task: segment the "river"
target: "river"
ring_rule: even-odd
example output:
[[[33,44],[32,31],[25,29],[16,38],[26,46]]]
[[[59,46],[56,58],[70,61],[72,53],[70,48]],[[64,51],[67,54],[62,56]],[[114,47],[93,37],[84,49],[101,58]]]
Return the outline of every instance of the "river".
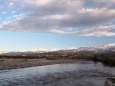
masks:
[[[76,63],[60,64],[51,65],[41,66],[35,67],[23,68],[17,69],[5,70],[1,70],[0,73],[0,86],[42,86],[39,83],[40,79],[44,79],[41,77],[44,77],[48,79],[48,75],[57,74],[61,74],[68,73],[70,72],[71,74],[73,70],[75,74],[76,71],[76,73],[80,71],[84,72],[83,71],[85,72],[83,73],[87,73],[84,71],[89,71],[94,72],[92,71],[97,71],[104,74],[110,74],[111,76],[115,76],[115,67],[111,67],[105,66],[101,63],[99,62],[95,63],[92,61],[79,61]],[[42,84],[44,81],[45,80],[42,80]],[[37,82],[34,80],[38,80]],[[44,86],[47,86],[45,85],[41,84]],[[48,84],[46,85],[48,86]],[[62,85],[64,86],[64,84]],[[51,86],[53,86],[52,84]],[[36,83],[38,84],[35,84]]]

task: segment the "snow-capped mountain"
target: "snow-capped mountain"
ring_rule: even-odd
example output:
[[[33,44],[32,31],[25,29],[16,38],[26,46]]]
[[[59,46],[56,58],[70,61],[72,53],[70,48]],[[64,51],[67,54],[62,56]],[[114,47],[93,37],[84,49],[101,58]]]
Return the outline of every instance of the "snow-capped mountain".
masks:
[[[7,51],[0,51],[0,54],[29,54],[34,53],[32,54],[36,53],[40,54],[38,53],[70,53],[83,52],[92,52],[96,53],[105,52],[115,52],[115,43],[112,44],[109,44],[101,46],[95,47],[87,47],[73,48],[60,49],[56,48],[50,50],[42,48],[28,50],[26,51],[11,51],[13,52]]]
[[[107,52],[115,52],[115,44],[109,44],[105,45],[96,47],[85,47],[75,48],[77,49],[73,48],[75,49],[71,49],[59,50],[55,52],[62,53],[70,53],[83,52],[92,52],[96,53]]]
[[[108,51],[115,51],[115,43],[111,44],[109,44],[97,47],[97,48]]]
[[[115,47],[115,46],[114,42],[113,44],[109,44],[101,46],[99,47],[102,48],[111,48]]]
[[[47,49],[41,48],[37,48],[39,49],[31,49],[23,52],[39,52],[40,53],[49,52],[49,50]]]
[[[0,51],[0,54],[4,53],[8,53],[10,51]]]

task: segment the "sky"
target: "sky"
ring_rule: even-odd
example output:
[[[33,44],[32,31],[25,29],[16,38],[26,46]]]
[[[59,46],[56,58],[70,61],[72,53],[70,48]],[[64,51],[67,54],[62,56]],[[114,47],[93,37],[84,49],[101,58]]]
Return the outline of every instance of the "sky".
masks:
[[[115,0],[0,0],[0,50],[22,50],[35,49],[44,48],[49,49],[58,48],[60,49],[69,48],[88,47],[99,46],[107,44],[115,43]]]

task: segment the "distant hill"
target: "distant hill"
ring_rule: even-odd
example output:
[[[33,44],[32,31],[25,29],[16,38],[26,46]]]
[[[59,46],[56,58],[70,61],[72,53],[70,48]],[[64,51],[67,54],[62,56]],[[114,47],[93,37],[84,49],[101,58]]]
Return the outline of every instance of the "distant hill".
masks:
[[[71,49],[51,49],[53,50],[43,49],[41,48],[32,50],[22,51],[11,51],[13,52],[5,51],[0,51],[0,54],[3,55],[21,55],[30,54],[34,54],[49,53],[60,54],[69,53],[67,54],[72,53],[84,53],[82,52],[87,53],[87,52],[90,53],[106,53],[115,52],[115,44],[109,44],[105,45],[96,47],[83,47]]]

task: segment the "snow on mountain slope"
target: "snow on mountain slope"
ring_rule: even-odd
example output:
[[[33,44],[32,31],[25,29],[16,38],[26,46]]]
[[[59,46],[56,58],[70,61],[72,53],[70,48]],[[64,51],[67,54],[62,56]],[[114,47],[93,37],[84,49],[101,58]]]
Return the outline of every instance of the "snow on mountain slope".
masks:
[[[8,53],[10,51],[0,51],[0,54],[4,53]]]
[[[13,52],[7,51],[0,51],[0,54],[5,54],[9,53],[13,54],[17,53],[15,54],[19,53],[23,53],[21,54],[28,53],[42,53],[51,52],[64,53],[69,53],[82,52],[82,51],[85,52],[86,51],[91,52],[89,51],[98,52],[104,52],[115,51],[115,43],[111,44],[109,44],[101,46],[95,47],[85,47],[75,48],[71,48],[61,49],[55,48],[50,50],[42,48],[28,50],[26,51],[11,51]]]
[[[114,42],[113,44],[109,44],[101,46],[99,47],[106,48],[115,47],[115,46]]]
[[[39,49],[31,49],[23,52],[37,52],[41,53],[45,52],[49,52],[49,50],[47,49],[41,48],[37,48]]]
[[[109,44],[97,47],[98,48],[105,50],[115,50],[115,43],[111,44]]]

